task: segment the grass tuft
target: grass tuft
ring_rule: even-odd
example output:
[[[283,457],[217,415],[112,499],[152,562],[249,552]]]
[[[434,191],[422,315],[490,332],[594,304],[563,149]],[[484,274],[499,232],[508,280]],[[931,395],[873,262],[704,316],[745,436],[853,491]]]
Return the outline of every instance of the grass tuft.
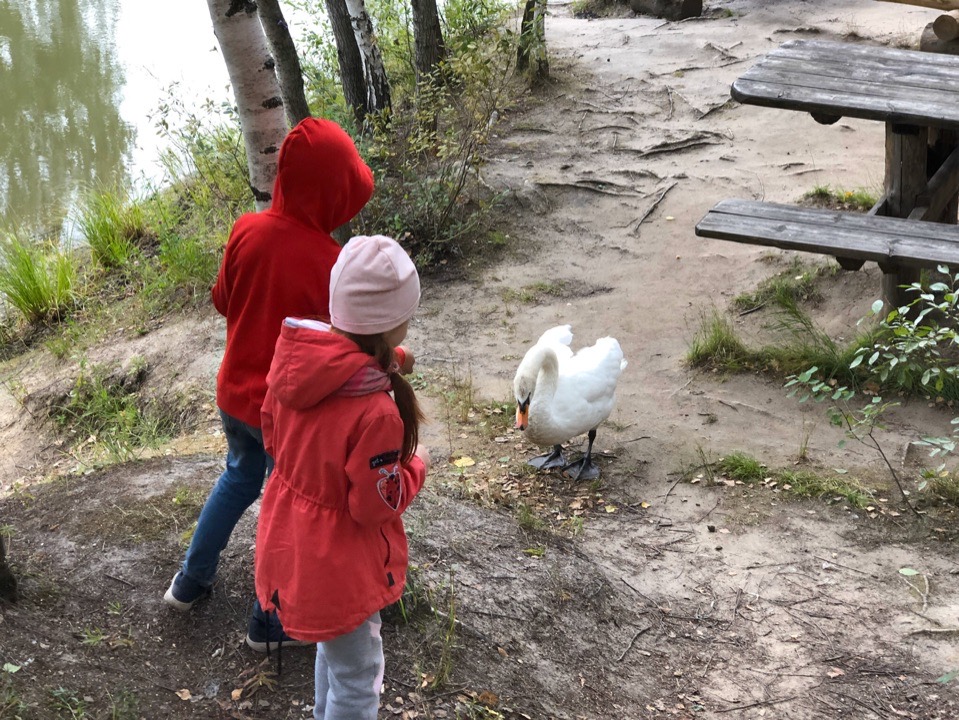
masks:
[[[767,475],[766,467],[756,459],[742,452],[734,452],[723,457],[718,463],[718,469],[731,478],[749,484],[761,482]]]
[[[80,211],[79,227],[90,248],[94,262],[106,269],[120,269],[128,265],[139,253],[138,241],[147,235],[143,207],[137,203],[129,203],[118,193],[103,191],[94,191],[89,195]]]
[[[77,273],[76,260],[70,252],[54,247],[30,242],[15,235],[9,235],[0,241],[0,295],[31,324],[36,325],[61,319],[74,304]]]

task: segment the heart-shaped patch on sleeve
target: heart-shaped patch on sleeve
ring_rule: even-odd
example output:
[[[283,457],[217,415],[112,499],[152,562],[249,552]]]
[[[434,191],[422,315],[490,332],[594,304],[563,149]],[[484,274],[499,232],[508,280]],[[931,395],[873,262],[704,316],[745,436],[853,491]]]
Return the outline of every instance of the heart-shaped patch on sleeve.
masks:
[[[402,486],[400,480],[400,469],[398,465],[394,465],[392,469],[382,468],[379,471],[381,476],[377,483],[377,489],[381,498],[392,510],[396,511],[400,505],[402,492]]]

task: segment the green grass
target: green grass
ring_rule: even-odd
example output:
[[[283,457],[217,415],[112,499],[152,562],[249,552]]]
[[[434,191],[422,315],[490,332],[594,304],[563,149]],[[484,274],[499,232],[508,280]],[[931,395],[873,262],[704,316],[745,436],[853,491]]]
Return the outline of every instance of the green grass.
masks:
[[[564,283],[558,282],[540,281],[515,290],[512,288],[507,288],[502,291],[502,295],[503,301],[509,303],[536,304],[547,298],[556,297],[561,297],[566,289]]]
[[[730,318],[715,309],[703,315],[700,327],[690,344],[686,357],[687,364],[694,367],[729,373],[747,371],[760,371],[782,376],[799,373],[813,366],[817,366],[825,377],[836,378],[843,384],[858,386],[864,378],[864,374],[848,369],[859,347],[873,344],[873,335],[865,333],[847,344],[840,345],[818,328],[792,297],[785,295],[778,298],[778,305],[770,323],[770,329],[776,337],[775,341],[756,348],[750,347],[740,338]]]
[[[739,338],[729,318],[714,309],[702,318],[701,325],[693,339],[686,357],[687,363],[693,367],[705,367],[733,372],[745,369],[758,363],[759,356],[748,348]]]
[[[863,188],[852,190],[837,188],[832,188],[826,185],[818,185],[805,194],[802,198],[815,204],[837,209],[864,212],[870,210],[878,200],[877,195]]]
[[[146,366],[134,362],[125,377],[110,377],[107,367],[97,366],[89,368],[81,362],[81,370],[68,396],[53,408],[53,416],[60,430],[69,434],[82,444],[92,444],[104,450],[109,458],[115,460],[126,460],[134,457],[139,448],[156,446],[174,434],[176,409],[153,406],[141,407],[138,391],[146,375]]]
[[[927,481],[925,488],[927,495],[936,497],[943,504],[959,507],[959,478],[948,472],[937,473]]]
[[[779,483],[780,488],[799,497],[810,498],[844,499],[850,506],[861,509],[876,502],[874,495],[866,488],[853,481],[842,477],[822,475],[809,471],[780,470],[773,476]]]
[[[728,454],[715,463],[708,463],[707,474],[714,483],[716,474],[749,485],[757,485],[762,483],[799,498],[821,498],[829,500],[843,500],[853,507],[861,509],[877,502],[871,491],[855,481],[838,475],[822,474],[809,470],[799,470],[785,469],[771,470],[753,457],[743,452],[738,451]]]
[[[835,272],[835,266],[808,266],[797,261],[789,268],[761,282],[754,291],[741,294],[733,300],[733,306],[736,310],[745,311],[768,305],[782,306],[813,300],[818,300],[820,296],[816,289],[816,279],[827,272]]]
[[[734,452],[723,457],[717,464],[717,469],[733,479],[749,484],[761,482],[766,476],[766,467],[756,459],[742,452]]]
[[[17,310],[27,322],[35,325],[61,319],[74,304],[77,275],[77,263],[72,253],[52,246],[28,241],[13,234],[0,240],[0,293],[9,305]]]
[[[139,255],[138,241],[147,235],[147,231],[142,204],[130,203],[118,193],[99,190],[90,193],[81,208],[78,222],[79,228],[90,248],[94,261],[105,269],[122,269]]]

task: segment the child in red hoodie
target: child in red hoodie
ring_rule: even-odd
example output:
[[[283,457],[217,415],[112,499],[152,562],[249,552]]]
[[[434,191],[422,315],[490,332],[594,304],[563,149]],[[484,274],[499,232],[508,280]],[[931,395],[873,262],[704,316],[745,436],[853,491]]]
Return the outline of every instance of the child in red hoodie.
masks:
[[[258,599],[265,611],[276,611],[288,636],[317,643],[314,719],[318,720],[376,720],[383,671],[379,611],[402,596],[408,561],[407,542],[401,515],[424,484],[430,454],[417,443],[421,414],[412,388],[399,374],[393,351],[402,342],[419,301],[419,281],[413,262],[395,241],[381,236],[352,238],[343,248],[330,277],[330,325],[294,318],[285,319],[267,380],[268,388],[262,411],[264,443],[276,464],[261,505],[256,544],[255,581]]]
[[[219,558],[241,516],[258,497],[273,462],[262,443],[260,410],[266,391],[266,377],[284,317],[323,314],[329,305],[329,277],[341,249],[330,233],[354,217],[371,198],[374,176],[359,154],[350,136],[333,121],[308,117],[291,130],[280,149],[271,207],[264,212],[243,214],[233,226],[212,295],[213,304],[226,319],[226,347],[217,379],[216,401],[228,447],[225,468],[205,504],[182,565],[163,599],[177,610],[186,611],[209,592],[214,580]],[[265,651],[284,639],[281,628],[255,605],[246,641],[254,650]]]

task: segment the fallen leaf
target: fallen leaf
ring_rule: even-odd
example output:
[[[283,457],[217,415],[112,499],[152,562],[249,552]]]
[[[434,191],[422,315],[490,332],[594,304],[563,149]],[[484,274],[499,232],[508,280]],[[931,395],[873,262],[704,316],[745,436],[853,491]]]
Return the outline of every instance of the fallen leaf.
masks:
[[[178,691],[177,690],[176,695],[182,699],[182,700],[187,701],[192,699],[192,692],[188,689],[182,689]]]
[[[832,667],[826,674],[831,678],[836,678],[845,675],[845,672],[841,669],[836,667]]]
[[[463,456],[453,461],[453,465],[459,468],[463,468],[468,467],[475,465],[475,460],[468,456]]]
[[[905,567],[899,569],[899,573],[905,576],[915,576],[920,573],[916,570],[911,568]]]
[[[231,693],[231,699],[234,701],[238,701],[242,696],[243,692],[243,688],[236,688]]]
[[[618,508],[616,506],[607,504],[605,507],[606,512],[609,513],[613,513],[617,512]]]
[[[21,666],[10,663],[5,663],[2,667],[3,671],[12,674],[18,672],[21,668]]]
[[[648,502],[643,501],[643,502],[640,503],[640,507],[644,509],[645,509],[649,508],[651,504]]]

